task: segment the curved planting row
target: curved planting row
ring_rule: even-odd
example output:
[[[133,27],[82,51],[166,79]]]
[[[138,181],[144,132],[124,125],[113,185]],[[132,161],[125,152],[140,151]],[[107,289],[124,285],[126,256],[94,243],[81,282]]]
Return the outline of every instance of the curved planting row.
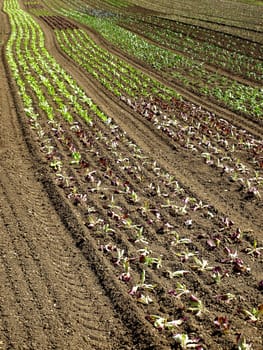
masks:
[[[83,30],[69,31],[56,31],[56,36],[61,47],[70,57],[90,74],[100,81],[102,85],[133,109],[154,124],[156,128],[161,130],[171,138],[177,146],[191,151],[195,157],[201,157],[205,159],[206,164],[217,168],[234,181],[240,184],[241,188],[248,194],[260,198],[260,194],[263,184],[263,160],[262,155],[263,145],[262,141],[256,139],[243,130],[239,130],[224,120],[219,120],[213,115],[189,103],[176,99],[172,92],[159,83],[130,66],[126,63],[95,44]]]
[[[147,75],[134,68],[129,64],[96,45],[83,30],[77,30],[73,31],[56,31],[56,35],[59,43],[66,52],[71,54],[72,57],[76,59],[79,64],[85,63],[85,68],[109,90],[119,97],[123,96],[124,91],[128,97],[137,99],[141,96],[150,97],[153,93],[159,98],[167,102],[174,98],[177,99],[181,99],[180,95],[173,90],[165,86],[156,80],[152,79]],[[76,38],[80,41],[75,45],[73,43]]]
[[[193,59],[207,63],[225,70],[234,74],[259,83],[263,83],[263,61],[234,51],[233,48],[227,49],[221,47],[217,45],[195,39],[190,38],[187,34],[168,29],[152,23],[151,20],[134,18],[130,17],[122,20],[119,23],[126,28],[150,39],[157,43],[180,52]]]
[[[46,16],[40,15],[39,18],[40,18],[45,22],[53,29],[78,29],[78,26],[65,18],[61,16]]]
[[[207,97],[216,103],[234,111],[250,117],[262,118],[263,110],[262,98],[263,96],[262,88],[249,86],[233,80],[218,73],[211,72],[205,69],[201,63],[150,43],[146,40],[131,32],[123,28],[119,27],[114,19],[104,18],[100,16],[92,16],[60,7],[56,7],[56,11],[66,16],[74,19],[93,28],[97,31],[109,41],[129,54],[135,57],[160,72],[165,78],[181,85],[197,94],[202,95]],[[60,6],[55,2],[50,6]]]
[[[39,1],[35,0],[26,0],[22,3],[24,3],[24,6],[27,7],[25,8],[30,10],[33,9],[43,9],[44,7]]]
[[[5,0],[5,10],[9,16],[12,28],[12,33],[7,48],[7,58],[23,102],[28,121],[43,156],[51,169],[52,177],[61,191],[66,202],[72,205],[80,221],[86,225],[86,234],[83,240],[91,242],[97,246],[96,254],[106,258],[114,274],[114,285],[118,286],[119,299],[123,297],[120,290],[125,290],[133,309],[127,310],[126,321],[137,309],[144,317],[144,321],[158,331],[158,336],[170,347],[205,349],[227,348],[248,346],[252,340],[255,346],[260,346],[262,306],[260,302],[262,284],[257,273],[262,266],[261,255],[261,243],[256,238],[257,233],[243,230],[229,218],[195,196],[176,179],[174,175],[160,166],[154,157],[145,153],[110,119],[101,111],[65,71],[55,61],[45,49],[43,33],[29,15],[19,9],[16,0]],[[146,328],[142,327],[137,330],[142,338]],[[131,324],[134,330],[143,323]]]
[[[195,3],[197,2],[192,0],[178,1],[174,1],[167,0],[161,3],[157,2],[153,4],[147,0],[140,0],[139,5],[148,9],[150,8],[163,14],[163,17],[169,16],[169,18],[178,19],[182,19],[186,22],[200,25],[205,27],[211,28],[239,36],[262,42],[260,36],[262,33],[260,19],[262,15],[262,6],[254,6],[251,4],[244,4],[243,1],[236,5],[236,1],[232,2],[222,0],[214,6],[211,6],[211,0],[203,0],[202,3]]]
[[[160,28],[162,30],[167,29],[176,33],[180,33],[184,37],[191,38],[195,40],[206,42],[208,44],[215,45],[224,49],[235,52],[247,55],[247,56],[256,58],[257,59],[263,59],[263,52],[262,45],[260,44],[218,31],[210,30],[210,29],[189,24],[182,21],[178,21],[162,18],[155,16],[141,18],[143,21],[150,24]]]

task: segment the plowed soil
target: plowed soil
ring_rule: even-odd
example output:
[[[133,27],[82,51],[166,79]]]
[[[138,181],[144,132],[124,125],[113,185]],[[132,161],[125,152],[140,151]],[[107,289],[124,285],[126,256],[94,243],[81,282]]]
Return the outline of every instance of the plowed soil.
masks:
[[[131,235],[119,225],[127,218],[124,213],[131,213],[132,221],[140,226],[148,226],[145,235],[155,256],[162,256],[164,264],[172,270],[190,269],[190,264],[178,259],[165,232],[167,221],[187,237],[197,241],[190,247],[201,252],[215,265],[226,257],[223,248],[214,253],[205,248],[205,243],[213,232],[222,230],[219,218],[228,217],[245,232],[243,252],[253,238],[262,244],[262,201],[244,196],[233,182],[221,176],[219,170],[209,167],[182,148],[125,104],[112,96],[94,79],[81,69],[60,50],[47,18],[37,19],[45,34],[46,47],[61,66],[66,70],[101,109],[104,113],[111,117],[125,135],[123,140],[138,145],[148,162],[140,169],[142,178],[134,170],[130,172],[121,167],[108,146],[118,140],[105,124],[99,121],[89,128],[78,118],[77,123],[87,137],[85,141],[78,139],[76,132],[62,120],[60,124],[69,140],[76,145],[83,155],[84,169],[78,166],[68,168],[80,192],[87,194],[87,203],[81,205],[70,197],[70,187],[63,187],[57,180],[22,110],[21,103],[5,58],[5,45],[10,33],[10,27],[6,15],[2,10],[3,1],[1,0],[0,27],[1,60],[0,69],[0,298],[0,350],[29,350],[64,349],[78,350],[143,349],[175,349],[179,348],[167,334],[155,328],[148,316],[153,314],[168,315],[172,319],[181,317],[185,311],[180,301],[166,294],[175,287],[175,282],[157,269],[146,268],[147,274],[158,287],[154,293],[154,304],[144,305],[137,303],[128,292],[133,284],[123,282],[120,277],[121,270],[109,251],[104,252],[107,244],[118,245],[131,255],[136,253]],[[206,349],[216,350],[236,349],[236,337],[241,333],[254,343],[254,350],[262,350],[262,320],[256,326],[246,321],[240,307],[262,304],[262,291],[257,286],[263,278],[261,256],[257,259],[243,254],[244,265],[249,267],[250,274],[236,271],[217,290],[209,275],[193,272],[185,282],[203,299],[210,314],[203,314],[199,323],[192,313],[187,314],[187,325],[185,331],[200,337]],[[194,227],[186,227],[184,218],[161,206],[161,200],[155,192],[149,188],[149,184],[155,184],[156,178],[150,164],[158,161],[158,166],[178,180],[186,194],[208,203],[214,216],[209,222],[204,214],[194,213]],[[160,221],[155,221],[156,215],[153,209],[147,219],[124,191],[117,192],[116,182],[133,188],[139,197],[148,199],[151,208],[159,208]],[[46,122],[41,123],[44,132],[52,139],[61,159],[70,159],[68,144],[54,137],[54,132]],[[262,127],[253,121],[235,116],[235,125],[246,130],[257,138],[262,138]],[[113,233],[106,236],[88,220],[92,211],[110,225]],[[214,320],[221,315],[227,315],[231,320],[231,331],[210,330]],[[117,205],[122,207],[120,221],[105,204],[113,195],[117,198]],[[126,55],[107,45],[99,35],[86,29],[90,36],[99,44],[126,59]],[[224,295],[230,290],[237,298],[230,304],[215,299],[215,292]],[[94,190],[94,183],[87,175],[87,169],[96,171],[96,179],[102,180],[102,189]],[[204,106],[231,120],[233,116],[230,112],[213,105]],[[132,157],[128,142],[120,146],[123,159]],[[139,279],[141,268],[136,260],[134,264],[134,275]],[[188,99],[198,104],[202,100],[185,91]],[[141,65],[140,68],[152,76],[156,76],[155,72]],[[134,158],[131,162],[136,170],[140,162]],[[138,68],[138,62],[129,62]],[[228,242],[234,248],[236,242]],[[94,142],[93,135],[98,136]]]

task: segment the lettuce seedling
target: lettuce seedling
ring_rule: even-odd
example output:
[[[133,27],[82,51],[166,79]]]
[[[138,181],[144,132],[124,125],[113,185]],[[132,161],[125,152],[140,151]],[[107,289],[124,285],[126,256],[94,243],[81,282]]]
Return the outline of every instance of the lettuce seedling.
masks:
[[[258,244],[256,240],[253,241],[253,246],[250,248],[245,249],[245,252],[250,255],[252,255],[257,258],[258,257],[261,255],[261,250],[263,250],[263,247],[258,247]]]
[[[144,269],[141,274],[139,283],[138,283],[131,288],[129,292],[130,295],[135,296],[138,298],[142,296],[141,290],[147,290],[152,291],[156,286],[157,285],[147,284],[145,282],[145,276],[146,274]]]
[[[188,335],[189,334],[183,333],[181,334],[175,334],[173,337],[177,344],[179,344],[182,350],[186,350],[190,348],[193,348],[199,350],[203,350],[203,346],[201,345],[200,340],[199,338],[194,339],[190,339]]]
[[[173,272],[169,270],[167,270],[168,275],[170,279],[174,278],[175,277],[182,277],[187,274],[191,272],[190,271],[184,270],[178,270]]]
[[[149,296],[142,294],[137,298],[137,301],[145,305],[149,305],[148,304],[153,302],[153,301]]]
[[[173,231],[169,233],[174,236],[174,240],[171,243],[172,246],[176,246],[180,244],[190,244],[192,242],[191,239],[185,238],[180,238],[179,234],[175,231]]]
[[[217,316],[214,321],[214,325],[223,333],[228,333],[230,330],[230,322],[226,316]]]
[[[73,159],[71,162],[71,164],[74,164],[79,165],[79,164],[81,160],[81,154],[77,151],[73,151],[71,155],[71,156]]]
[[[192,265],[191,268],[198,271],[203,272],[207,270],[207,271],[212,270],[215,268],[208,265],[208,261],[204,259],[201,260],[199,259],[195,256],[193,258],[196,265]]]
[[[238,334],[237,337],[237,349],[240,350],[253,350],[252,347],[252,345],[246,341],[245,337],[240,334]]]
[[[152,324],[153,322],[154,327],[158,329],[159,331],[168,330],[172,330],[176,328],[184,322],[184,319],[180,319],[171,321],[168,321],[167,318],[162,317],[157,315],[150,315],[146,316],[147,321],[148,319]]]
[[[205,308],[200,298],[199,300],[196,296],[192,295],[190,297],[190,307],[186,310],[188,310],[196,314],[196,316],[201,316],[201,315],[205,310]]]
[[[62,167],[62,161],[58,159],[54,159],[51,163],[50,161],[50,167],[51,167],[56,171],[61,171]]]
[[[190,293],[190,289],[189,291],[185,285],[180,283],[181,282],[177,282],[176,287],[176,289],[169,290],[168,293],[170,295],[172,295],[176,297],[176,298],[180,298],[182,295]]]
[[[246,316],[248,316],[250,322],[255,323],[260,319],[263,314],[263,304],[261,304],[256,308],[252,308],[252,311],[244,310],[243,311]]]
[[[131,270],[130,266],[130,262],[129,258],[125,257],[123,260],[123,265],[122,263],[124,270],[124,271],[119,277],[119,279],[127,283],[128,282],[131,280],[131,275],[130,270]]]

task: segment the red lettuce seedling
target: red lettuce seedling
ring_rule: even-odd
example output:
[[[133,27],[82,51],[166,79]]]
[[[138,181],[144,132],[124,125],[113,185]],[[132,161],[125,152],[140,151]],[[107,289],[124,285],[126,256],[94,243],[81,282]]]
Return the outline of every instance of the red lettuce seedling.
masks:
[[[226,316],[217,316],[214,321],[214,325],[223,333],[228,333],[230,330],[230,322]]]

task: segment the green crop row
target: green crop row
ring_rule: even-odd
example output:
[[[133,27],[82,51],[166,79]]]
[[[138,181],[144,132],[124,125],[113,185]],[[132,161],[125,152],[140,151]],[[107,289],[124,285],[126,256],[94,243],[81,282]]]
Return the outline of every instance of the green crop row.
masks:
[[[73,121],[72,113],[76,113],[86,120],[86,122],[91,123],[93,119],[89,116],[91,111],[104,120],[108,119],[107,118],[68,74],[58,65],[54,59],[45,48],[44,43],[44,36],[38,24],[27,14],[16,6],[17,2],[13,0],[5,3],[5,10],[8,14],[10,19],[12,29],[10,38],[7,47],[6,55],[15,80],[18,86],[21,97],[25,107],[25,111],[29,118],[37,119],[38,115],[34,112],[33,99],[38,102],[38,106],[46,115],[49,120],[53,120],[57,114],[63,115],[65,119],[71,122]],[[81,101],[85,106],[84,108],[78,101]],[[71,111],[67,107],[68,105],[72,106]]]
[[[198,62],[152,44],[135,34],[118,26],[114,20],[106,18],[91,16],[74,11],[69,11],[65,9],[61,8],[60,13],[66,16],[70,17],[95,29],[109,41],[118,47],[151,66],[162,74],[163,76],[168,78],[172,76],[176,82],[196,93],[205,95],[213,100],[217,103],[239,113],[250,116],[261,118],[263,114],[263,92],[261,87],[251,87],[237,82],[223,76],[218,73],[212,73],[208,71]],[[212,79],[213,83],[209,83]]]
[[[230,35],[225,33],[194,25],[187,23],[180,21],[171,20],[154,16],[143,18],[143,20],[149,23],[162,29],[166,29],[177,33],[181,33],[183,36],[195,39],[196,40],[202,40],[209,44],[215,45],[234,52],[242,54],[246,53],[247,56],[262,59],[263,55],[263,50],[262,46],[255,42],[249,41],[236,36]]]
[[[261,60],[254,59],[246,55],[228,50],[214,44],[191,38],[179,32],[158,26],[143,20],[137,19],[133,17],[130,17],[125,20],[122,20],[120,23],[132,31],[134,30],[138,33],[158,43],[183,53],[195,60],[199,60],[223,69],[233,73],[255,81],[262,82],[263,80],[263,64]]]
[[[227,145],[228,152],[231,148],[231,156],[221,157],[228,160],[230,164],[221,161],[218,156],[226,152],[218,148],[218,141],[223,137],[215,134],[210,130],[208,134],[210,139],[209,144],[210,152],[208,157],[207,148],[208,141],[199,125],[204,125],[206,117],[205,113],[200,112],[200,118],[194,113],[195,107],[193,106],[188,110],[189,116],[193,113],[195,114],[190,126],[186,123],[181,124],[178,118],[173,115],[181,115],[181,109],[185,109],[183,102],[176,107],[171,103],[172,115],[166,114],[164,115],[162,111],[157,112],[161,105],[156,99],[156,97],[169,103],[172,95],[171,91],[161,90],[166,88],[158,83],[154,80],[138,72],[123,61],[96,45],[86,33],[82,30],[56,30],[56,36],[59,44],[62,50],[81,67],[94,77],[108,90],[128,104],[132,108],[154,123],[155,127],[169,135],[173,140],[178,142],[186,148],[191,149],[195,155],[203,153],[202,158],[205,154],[210,160],[206,163],[215,166],[216,163],[219,168],[231,169],[238,172],[241,170],[239,155],[241,144],[236,143],[239,138],[235,131],[231,137],[231,145],[224,141],[223,144]],[[249,170],[249,166],[242,164],[242,169],[246,169],[247,177],[252,179],[254,173],[253,168]],[[245,183],[244,173],[239,178]],[[210,157],[216,157],[217,161],[212,161]],[[261,187],[258,183],[256,188]],[[250,154],[247,159],[251,158]],[[153,117],[153,113],[157,114]],[[207,125],[203,128],[207,129]]]
[[[120,98],[124,94],[130,98],[138,99],[142,96],[147,97],[154,95],[159,98],[169,101],[172,97],[181,98],[175,91],[166,87],[162,84],[146,75],[104,49],[95,44],[87,34],[82,30],[66,30],[64,31],[56,30],[56,36],[60,46],[69,56],[98,80],[110,91]]]

